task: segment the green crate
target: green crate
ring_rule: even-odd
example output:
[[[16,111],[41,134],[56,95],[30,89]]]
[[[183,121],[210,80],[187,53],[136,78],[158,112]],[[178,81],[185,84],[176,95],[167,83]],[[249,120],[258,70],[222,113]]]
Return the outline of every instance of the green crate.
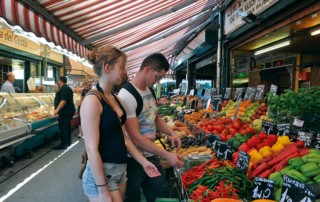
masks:
[[[156,202],[179,202],[179,199],[177,198],[158,198],[157,197]]]

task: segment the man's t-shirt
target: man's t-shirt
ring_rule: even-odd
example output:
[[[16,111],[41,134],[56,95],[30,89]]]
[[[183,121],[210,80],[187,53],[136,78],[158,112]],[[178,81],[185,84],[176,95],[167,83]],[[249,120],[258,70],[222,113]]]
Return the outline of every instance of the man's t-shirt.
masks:
[[[56,109],[61,101],[61,100],[65,100],[66,102],[65,106],[61,109],[60,108],[59,115],[62,116],[66,116],[73,115],[75,111],[75,108],[73,100],[73,92],[71,88],[67,85],[63,85],[59,91],[57,92],[55,97],[54,102],[55,109]]]
[[[155,120],[157,112],[157,107],[156,102],[149,88],[148,88],[144,91],[141,90],[132,84],[141,96],[143,101],[143,107],[141,112],[138,116],[139,128],[140,133],[145,137],[146,137],[152,141],[156,140],[156,131]],[[136,114],[137,102],[134,96],[129,92],[126,89],[122,88],[119,93],[118,96],[120,97],[124,104],[124,108],[125,108],[127,114],[127,118],[132,118],[136,117]],[[150,153],[145,151],[143,152],[146,157],[149,157],[154,155]],[[138,150],[142,151],[142,149],[138,147],[137,146]]]

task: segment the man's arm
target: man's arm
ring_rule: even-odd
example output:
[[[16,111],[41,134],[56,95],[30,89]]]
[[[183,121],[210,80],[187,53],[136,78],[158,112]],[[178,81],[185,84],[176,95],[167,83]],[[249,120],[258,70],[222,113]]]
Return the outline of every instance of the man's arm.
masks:
[[[159,131],[167,135],[171,136],[171,141],[172,147],[177,147],[177,149],[180,149],[182,145],[180,137],[176,134],[176,132],[172,130],[158,114],[157,113],[155,121],[156,127]]]
[[[54,111],[54,116],[58,114],[60,110],[64,107],[67,101],[65,100],[61,100],[59,104],[55,110]]]
[[[150,140],[142,135],[139,130],[139,126],[138,119],[135,117],[127,119],[125,124],[126,130],[128,133],[132,142],[142,148],[142,149],[147,151],[158,156],[162,157],[166,159],[170,165],[176,168],[183,166],[183,162],[181,160],[181,156],[178,155],[174,153],[171,153],[159,148]]]

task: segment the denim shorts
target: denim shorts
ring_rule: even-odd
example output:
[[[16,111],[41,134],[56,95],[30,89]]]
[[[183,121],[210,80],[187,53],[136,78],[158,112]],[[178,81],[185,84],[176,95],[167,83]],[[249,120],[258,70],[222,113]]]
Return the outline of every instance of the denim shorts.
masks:
[[[114,191],[119,190],[119,188],[118,184],[122,184],[126,183],[127,179],[126,174],[126,168],[127,164],[104,163],[103,163],[104,171],[107,174],[106,179],[108,188],[110,192]],[[96,186],[94,178],[90,168],[89,163],[87,163],[85,170],[83,174],[82,183],[85,195],[89,197],[97,197],[99,196],[99,192]]]

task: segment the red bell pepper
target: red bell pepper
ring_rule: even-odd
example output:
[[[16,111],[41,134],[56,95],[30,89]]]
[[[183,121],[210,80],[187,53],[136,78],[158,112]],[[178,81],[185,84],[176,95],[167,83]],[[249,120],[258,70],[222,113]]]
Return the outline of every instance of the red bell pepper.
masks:
[[[286,147],[278,153],[275,155],[273,159],[267,162],[268,165],[271,166],[272,166],[279,162],[290,155],[294,153],[298,153],[298,147],[293,144],[291,145],[290,145]]]
[[[258,137],[262,140],[266,138],[267,138],[267,134],[265,132],[261,131],[258,135]]]
[[[279,171],[288,165],[288,163],[289,159],[294,158],[299,156],[299,154],[300,153],[297,152],[293,153],[282,160],[277,164],[274,165],[271,170],[274,172],[278,172]]]
[[[305,146],[305,142],[300,140],[296,140],[298,141],[294,142],[294,145],[299,148],[304,148]]]
[[[256,136],[252,136],[249,140],[248,138],[247,144],[249,147],[250,148],[254,148],[257,144],[261,142],[261,140]]]
[[[269,144],[265,142],[260,142],[262,143],[258,143],[256,146],[257,149],[259,150],[265,146],[269,146]]]
[[[277,139],[271,138],[267,138],[261,141],[264,143],[265,143],[270,147],[271,147],[276,143]]]
[[[246,152],[250,149],[248,145],[246,144],[248,143],[244,143],[240,145],[238,149],[238,151],[242,151]]]

